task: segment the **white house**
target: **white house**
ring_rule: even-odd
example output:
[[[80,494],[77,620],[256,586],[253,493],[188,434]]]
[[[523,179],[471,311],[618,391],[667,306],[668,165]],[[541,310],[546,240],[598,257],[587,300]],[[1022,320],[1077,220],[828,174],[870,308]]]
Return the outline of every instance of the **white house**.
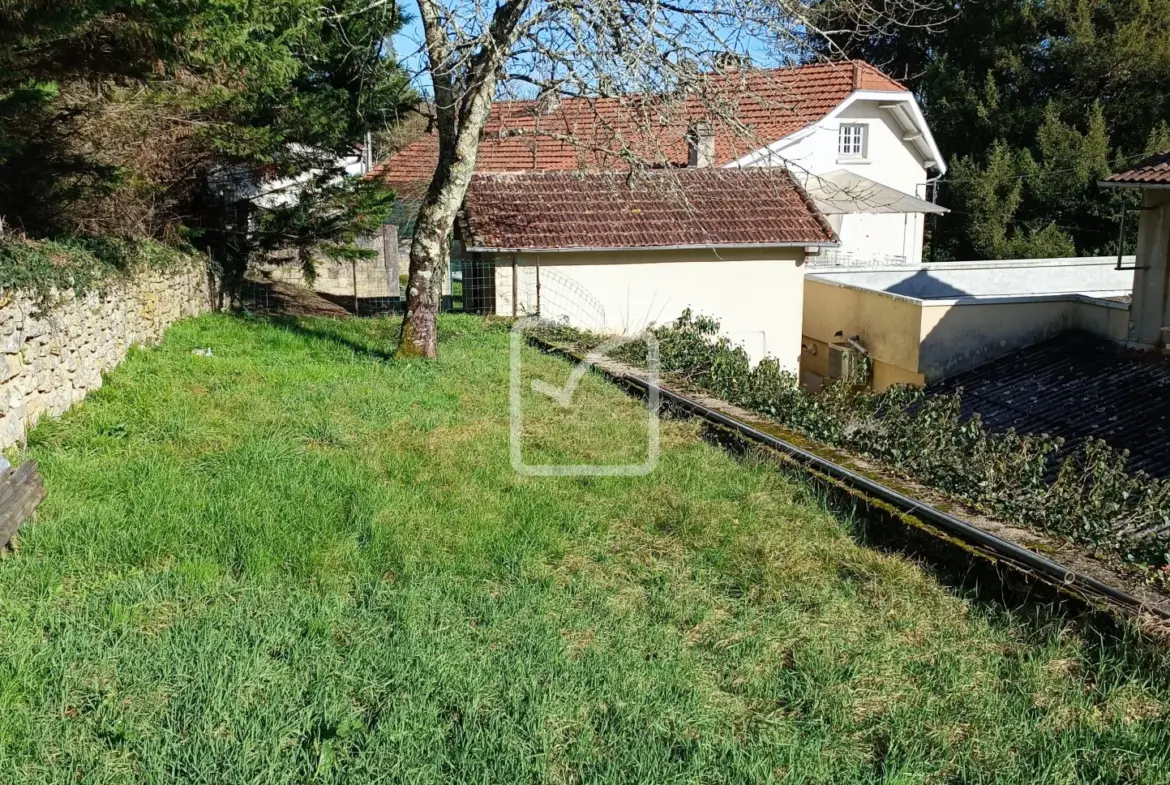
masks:
[[[608,331],[633,331],[674,318],[687,307],[721,318],[724,330],[758,358],[769,353],[794,370],[799,357],[802,290],[787,275],[775,278],[778,248],[786,266],[803,275],[806,260],[830,257],[857,263],[920,263],[925,214],[942,210],[925,199],[929,182],[946,170],[913,93],[875,68],[857,60],[780,69],[734,69],[704,76],[705,99],[665,96],[497,102],[486,125],[477,159],[477,187],[508,203],[520,223],[535,215],[526,197],[510,202],[508,188],[549,189],[547,199],[563,199],[568,188],[579,202],[590,189],[601,188],[619,204],[646,196],[614,195],[610,183],[585,174],[628,172],[631,157],[653,168],[672,170],[685,200],[687,189],[719,182],[722,189],[755,187],[751,175],[729,175],[727,179],[689,178],[686,170],[782,170],[787,195],[796,194],[830,229],[827,235],[788,237],[773,224],[770,235],[745,246],[720,229],[720,222],[736,223],[725,202],[700,200],[699,233],[682,230],[688,242],[632,242],[617,246],[597,245],[593,233],[577,227],[551,245],[469,244],[467,253],[476,271],[493,264],[492,287],[472,287],[481,309],[510,314],[530,276],[535,291],[536,255],[545,277],[542,315],[551,309],[549,282],[555,278],[577,306],[561,308],[561,315],[590,328],[600,319]],[[407,200],[424,192],[437,164],[437,137],[426,133],[373,171]],[[584,187],[568,186],[568,179],[535,175],[574,172]],[[573,221],[572,211],[541,215],[541,220]],[[592,219],[614,223],[618,216],[597,209]],[[732,112],[712,111],[720,103],[735,102]],[[515,174],[513,181],[485,176]],[[733,258],[746,266],[728,267]]]
[[[925,214],[947,212],[926,199],[929,185],[945,173],[945,164],[913,94],[866,63],[855,62],[851,64],[854,76],[850,91],[819,118],[777,140],[734,161],[729,166],[783,166],[791,170],[838,232],[842,245],[834,254],[840,259],[863,264],[899,263],[921,264]],[[794,71],[799,74],[830,66],[812,66]],[[835,101],[841,88],[832,94]]]

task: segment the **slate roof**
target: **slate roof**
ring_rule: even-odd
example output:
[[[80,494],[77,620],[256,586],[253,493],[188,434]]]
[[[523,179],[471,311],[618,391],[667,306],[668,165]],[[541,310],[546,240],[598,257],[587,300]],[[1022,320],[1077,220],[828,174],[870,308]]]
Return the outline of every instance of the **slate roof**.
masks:
[[[1112,174],[1105,178],[1104,183],[1116,185],[1165,185],[1170,186],[1170,151],[1165,151],[1142,161],[1132,168],[1123,172]]]
[[[460,223],[468,248],[511,250],[556,250],[748,245],[805,245],[837,243],[832,229],[786,170],[761,168],[693,168],[676,170],[652,170],[635,174],[566,172],[474,175],[466,195]]]
[[[958,375],[933,388],[931,392],[952,392],[961,388],[964,415],[978,412],[986,426],[995,431],[1013,428],[1022,433],[1046,433],[1066,439],[1065,455],[1089,437],[1098,437],[1117,449],[1129,449],[1131,470],[1141,469],[1156,477],[1170,477],[1170,359],[1158,353],[1129,350],[1085,333],[1068,333]]]
[[[745,128],[736,130],[728,123],[714,119],[716,166],[728,163],[818,121],[857,89],[904,92],[907,88],[864,61],[842,61],[771,70],[753,69],[706,76],[702,84],[703,96],[680,101],[634,96],[599,99],[563,99],[553,111],[541,112],[536,101],[496,101],[483,134],[475,168],[480,172],[595,170],[627,170],[630,156],[658,166],[686,166],[688,158],[686,132],[697,119],[710,119],[711,107],[726,101],[734,104],[734,116]],[[371,174],[397,187],[417,191],[417,183],[430,181],[438,159],[438,134],[425,134],[375,168]]]

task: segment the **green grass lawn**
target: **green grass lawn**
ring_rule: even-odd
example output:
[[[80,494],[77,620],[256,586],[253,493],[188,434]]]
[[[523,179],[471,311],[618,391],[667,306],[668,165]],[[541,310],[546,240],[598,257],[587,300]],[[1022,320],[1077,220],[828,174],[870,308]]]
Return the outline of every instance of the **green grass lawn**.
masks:
[[[694,422],[664,422],[658,470],[641,478],[530,478],[512,472],[508,443],[508,334],[467,316],[442,321],[442,356],[434,363],[388,361],[396,326],[392,320],[265,322],[211,315],[179,324],[159,348],[133,352],[99,392],[60,421],[43,423],[30,440],[50,492],[39,517],[0,564],[0,782],[413,783],[770,782],[1165,782],[1170,776],[1169,688],[1165,663],[1040,613],[1012,613],[947,590],[914,562],[861,547],[807,488],[763,465],[746,464],[701,441]],[[531,461],[637,461],[645,448],[645,408],[590,376],[567,413],[533,395],[526,396],[525,455]],[[568,364],[526,349],[525,373],[552,381],[568,378]]]

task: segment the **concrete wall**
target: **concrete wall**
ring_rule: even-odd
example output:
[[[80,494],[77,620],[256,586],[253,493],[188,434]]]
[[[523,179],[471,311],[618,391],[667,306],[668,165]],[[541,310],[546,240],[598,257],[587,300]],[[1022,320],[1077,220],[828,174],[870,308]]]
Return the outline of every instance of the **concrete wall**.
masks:
[[[407,264],[399,264],[399,259],[407,259],[409,255],[401,255],[400,242],[397,236],[397,227],[389,225],[384,228],[384,234],[359,240],[358,245],[377,253],[377,257],[353,262],[335,260],[324,257],[315,259],[316,278],[311,284],[305,277],[300,266],[295,263],[269,266],[264,269],[272,279],[306,287],[318,292],[340,297],[377,298],[401,297],[400,272],[406,272]]]
[[[1131,305],[1126,302],[1114,301],[1085,297],[1078,297],[1074,304],[1072,319],[1074,329],[1082,331],[1121,343],[1128,342],[1131,322]]]
[[[1115,257],[1088,258],[986,261],[922,265],[917,267],[820,269],[809,275],[805,300],[818,302],[804,318],[804,342],[824,342],[839,328],[847,335],[860,334],[875,358],[874,387],[881,389],[893,383],[931,383],[1071,329],[1080,329],[1124,342],[1128,329],[1128,305],[1094,298],[1128,296],[1134,283],[1132,270],[1117,270]],[[804,367],[816,375],[824,373],[825,362],[805,352]],[[810,377],[808,386],[815,388],[819,380]],[[906,308],[918,314],[916,324]],[[831,330],[825,315],[833,316]],[[905,347],[913,342],[914,353]]]
[[[1074,304],[1067,299],[1020,302],[1005,302],[958,304],[932,304],[928,301],[922,305],[921,339],[918,369],[928,383],[936,382],[1008,353],[1057,335],[1072,328]]]
[[[873,387],[880,390],[895,384],[922,384],[924,380],[918,369],[920,348],[921,306],[910,299],[822,280],[811,276],[806,278],[803,323],[802,384],[811,389],[819,389],[828,372],[828,344],[856,335],[874,358]]]
[[[1170,336],[1163,333],[1163,328],[1170,326],[1170,235],[1170,189],[1142,189],[1143,210],[1140,214],[1138,244],[1136,257],[1143,269],[1136,270],[1133,293],[1133,329],[1132,340],[1137,343],[1154,346],[1164,346]]]
[[[1118,341],[1125,341],[1129,327],[1129,304],[1074,294],[929,300],[851,285],[817,275],[807,277],[803,329],[802,381],[807,388],[818,389],[827,373],[827,343],[855,334],[874,358],[873,388],[880,390],[894,384],[925,384],[935,382],[1069,330],[1080,330]]]
[[[744,347],[755,361],[771,355],[794,374],[798,371],[804,291],[803,247],[747,250],[708,249],[528,254],[515,255],[516,314],[536,313],[537,297],[537,266],[539,270],[541,316],[564,320],[582,328],[615,334],[636,334],[648,326],[674,320],[688,307],[698,313],[720,319],[723,333]],[[513,257],[497,257],[495,286],[496,312],[501,315],[513,315]]]
[[[0,449],[18,443],[43,415],[59,415],[102,385],[102,374],[120,363],[132,345],[158,342],[166,328],[179,319],[208,311],[210,304],[206,267],[194,262],[188,267],[165,274],[157,272],[144,273],[131,280],[110,285],[103,293],[92,292],[76,298],[71,291],[54,295],[45,310],[30,293],[5,293],[0,306]]]
[[[1129,306],[1125,303],[1074,296],[1057,298],[1022,298],[993,302],[973,302],[946,304],[924,303],[922,310],[922,334],[918,369],[929,383],[941,380],[999,357],[1071,330],[1082,330],[1113,340],[1124,341],[1128,330]]]
[[[819,269],[815,274],[822,279],[922,299],[940,299],[951,300],[966,297],[1020,296],[1078,294],[1102,297],[1128,295],[1134,288],[1133,270],[1116,270],[1116,257],[1063,258],[958,262],[927,264],[916,267],[902,266],[897,268],[861,267],[837,270]],[[1133,267],[1134,257],[1125,257],[1125,267]]]

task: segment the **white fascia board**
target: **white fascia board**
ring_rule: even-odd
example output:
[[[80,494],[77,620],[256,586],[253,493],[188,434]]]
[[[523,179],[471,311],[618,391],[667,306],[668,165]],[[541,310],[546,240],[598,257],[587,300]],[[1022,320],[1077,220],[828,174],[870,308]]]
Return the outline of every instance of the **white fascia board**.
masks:
[[[835,248],[840,246],[839,242],[796,241],[792,242],[692,245],[634,246],[589,246],[554,248],[511,248],[483,246],[473,246],[465,248],[465,252],[482,253],[534,253],[549,254],[553,253],[612,252],[636,252],[655,251],[744,249],[795,248]]]
[[[923,144],[928,155],[924,155],[924,163],[929,166],[932,162],[940,175],[946,174],[947,169],[945,161],[916,100],[911,92],[893,94],[901,98],[901,111],[906,114],[913,124],[916,130],[922,134],[922,138],[916,141]]]
[[[945,162],[913,94],[908,91],[878,91],[856,90],[817,122],[725,165],[725,168],[747,167],[756,165],[765,160],[775,157],[778,163],[788,163],[779,152],[813,132],[819,123],[836,118],[855,102],[865,100],[899,105],[916,132],[922,132],[922,138],[914,143],[924,159],[924,165],[936,168],[940,175],[948,171]]]
[[[1170,184],[1166,183],[1132,182],[1122,182],[1102,180],[1097,183],[1101,187],[1126,188],[1136,189],[1153,190],[1170,189]]]

